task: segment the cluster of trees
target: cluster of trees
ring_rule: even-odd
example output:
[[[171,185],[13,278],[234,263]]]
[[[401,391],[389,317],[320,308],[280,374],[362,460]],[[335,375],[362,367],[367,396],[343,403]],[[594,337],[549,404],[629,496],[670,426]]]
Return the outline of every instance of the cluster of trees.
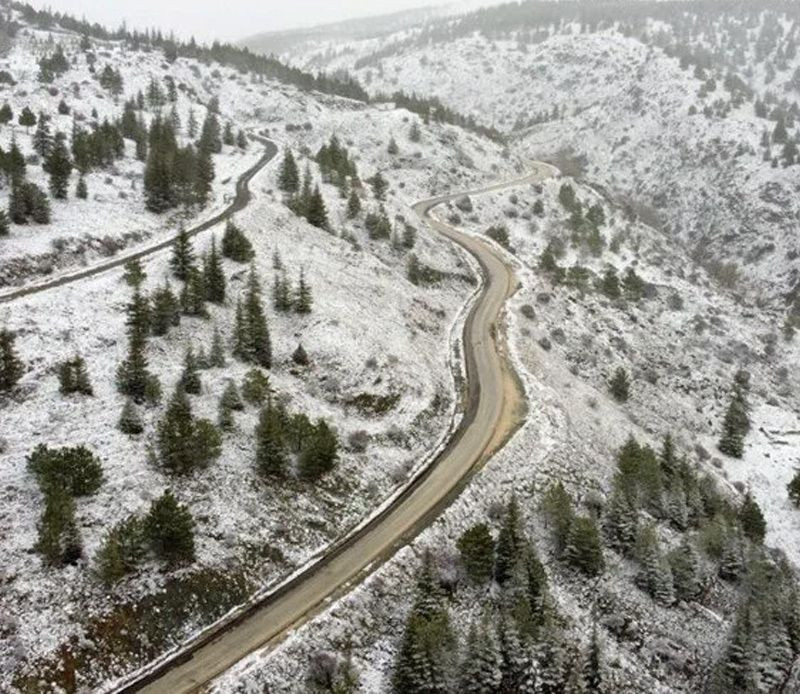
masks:
[[[311,312],[313,304],[312,290],[305,276],[305,272],[301,270],[296,287],[291,287],[285,268],[281,267],[277,269],[273,286],[273,305],[276,311],[286,313],[292,311],[299,314],[307,314]]]
[[[29,471],[34,475],[45,498],[45,505],[38,527],[38,537],[35,548],[49,565],[62,566],[76,563],[82,555],[82,543],[75,515],[75,499],[96,493],[103,481],[102,467],[97,457],[84,446],[68,447],[52,449],[40,443],[27,458]]]
[[[453,624],[448,606],[448,594],[458,601],[460,581],[444,581],[430,552],[425,555],[418,575],[414,601],[407,616],[396,659],[392,682],[393,691],[405,694],[421,694],[427,692],[516,692],[557,694],[599,690],[604,683],[606,670],[598,630],[594,630],[588,643],[582,646],[565,630],[549,593],[547,575],[525,530],[524,520],[513,498],[506,508],[496,541],[486,523],[479,523],[466,530],[457,542],[461,571],[470,587],[465,593],[475,599],[471,587],[497,586],[487,593],[478,615],[467,625]]]
[[[602,206],[598,202],[591,206],[584,212],[584,205],[578,198],[570,184],[566,183],[561,186],[559,193],[559,200],[564,208],[569,214],[567,226],[571,233],[571,241],[574,247],[583,247],[595,256],[601,255],[605,247],[605,240],[600,231],[606,222],[605,212]]]
[[[191,143],[182,148],[178,143],[173,123],[160,117],[154,118],[149,130],[144,182],[147,209],[156,213],[162,213],[177,206],[206,205],[215,175],[212,154],[220,151],[222,146],[219,125],[215,114],[210,111],[204,124],[202,133],[196,149]]]
[[[287,149],[279,173],[279,188],[287,194],[287,205],[297,215],[303,217],[312,225],[322,229],[329,229],[329,222],[327,208],[318,184],[313,184],[310,170],[307,166],[301,186],[296,162],[291,150]]]
[[[12,6],[28,24],[47,30],[56,25],[85,37],[106,41],[111,40],[126,41],[134,50],[156,48],[163,51],[167,60],[172,63],[180,57],[190,58],[205,64],[216,62],[240,72],[249,72],[264,78],[274,79],[310,91],[316,91],[358,100],[365,102],[369,100],[367,93],[355,80],[346,75],[311,74],[285,64],[273,57],[262,55],[232,44],[215,42],[210,46],[197,44],[193,38],[186,42],[178,42],[172,37],[166,37],[159,31],[131,31],[124,27],[111,31],[82,19],[78,19],[70,15],[45,9],[37,9],[25,3],[13,2]],[[16,22],[9,22],[8,30],[15,32]]]
[[[194,522],[188,507],[179,503],[171,490],[167,489],[160,497],[154,500],[145,516],[132,515],[117,524],[107,532],[103,542],[95,557],[95,570],[98,577],[105,585],[110,586],[136,570],[149,553],[171,566],[194,561],[195,555]]]
[[[79,354],[61,363],[58,368],[58,374],[61,394],[65,395],[76,394],[91,396],[94,394],[85,360]]]
[[[355,161],[351,158],[347,149],[341,145],[336,135],[332,135],[328,144],[323,144],[316,156],[315,160],[319,166],[323,181],[334,184],[342,193],[342,197],[347,197],[347,191],[349,187],[359,187],[360,183]]]
[[[60,44],[55,49],[52,54],[42,56],[38,61],[39,69],[38,79],[42,82],[47,83],[53,82],[55,78],[67,72],[69,68],[69,62],[64,54]]]

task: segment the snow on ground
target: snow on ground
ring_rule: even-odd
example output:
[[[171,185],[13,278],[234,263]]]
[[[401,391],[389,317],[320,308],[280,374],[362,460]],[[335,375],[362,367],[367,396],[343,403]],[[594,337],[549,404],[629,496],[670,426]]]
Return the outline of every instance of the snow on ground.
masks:
[[[41,660],[72,636],[84,640],[87,621],[107,615],[115,606],[155,594],[190,571],[167,572],[151,562],[110,592],[102,589],[91,574],[92,558],[109,528],[132,513],[145,513],[151,501],[170,485],[190,508],[197,524],[198,559],[194,567],[240,572],[257,588],[276,582],[363,519],[406,479],[448,428],[454,410],[449,338],[474,287],[471,267],[456,249],[421,228],[414,253],[446,275],[438,286],[418,289],[405,278],[407,255],[386,242],[370,241],[361,223],[346,220],[343,201],[333,186],[323,185],[333,234],[312,227],[289,212],[275,189],[280,156],[251,182],[254,200],[235,220],[253,241],[272,336],[275,366],[269,373],[272,386],[292,411],[325,418],[335,425],[344,446],[338,470],[316,487],[297,483],[279,487],[265,483],[255,472],[252,434],[258,415],[253,407],[238,415],[235,432],[225,437],[222,456],[208,470],[184,480],[170,479],[151,461],[149,452],[163,407],[144,411],[146,435],[135,440],[115,429],[124,399],[114,390],[115,370],[127,351],[123,311],[130,295],[120,269],[0,307],[0,322],[17,333],[17,348],[27,367],[18,398],[3,408],[0,462],[0,536],[6,561],[0,606],[6,638],[0,651],[6,687],[20,663]],[[379,109],[267,82],[255,84],[237,74],[213,80],[214,70],[179,60],[172,74],[190,81],[197,69],[203,72],[193,88],[209,87],[203,98],[218,93],[224,114],[270,135],[279,145],[312,155],[334,134],[354,153],[363,180],[380,170],[391,184],[385,208],[390,216],[420,227],[407,205],[441,191],[473,186],[513,174],[516,168],[497,145],[449,126],[424,126],[419,144],[407,139],[414,115]],[[84,443],[101,457],[106,481],[95,496],[77,501],[85,558],[77,567],[47,569],[33,550],[42,497],[26,466],[26,456],[39,441],[54,446]],[[167,398],[181,372],[185,348],[209,349],[214,325],[230,338],[234,303],[246,281],[248,267],[225,261],[229,299],[224,307],[210,306],[210,320],[187,318],[165,338],[152,338],[147,352]],[[47,228],[13,229],[7,246],[35,256],[56,236],[87,220],[107,220],[109,234],[154,221],[135,211],[135,195],[126,199],[132,217],[112,226],[110,215],[120,213],[119,201],[111,192],[107,199],[54,207],[54,223]],[[272,311],[273,256],[277,252],[294,285],[302,268],[313,290],[314,310],[307,318]],[[217,400],[229,378],[240,382],[249,368],[230,359],[227,368],[202,371],[203,393],[191,399],[194,414],[215,420]],[[60,397],[55,365],[78,352],[87,360],[95,392],[93,399]],[[250,166],[260,151],[254,143],[246,155],[227,153],[218,159],[218,200],[202,214],[211,216],[238,172]],[[389,412],[375,417],[362,414],[346,401],[363,394],[397,398]],[[146,291],[169,279],[169,250],[148,258]],[[142,87],[133,77],[142,60],[158,59],[119,50],[112,59],[131,68],[125,89]],[[86,686],[129,669],[135,662],[116,663],[112,672],[100,672],[107,660],[97,655],[97,671],[79,673]],[[312,367],[297,370],[289,357],[301,341],[310,356]],[[199,235],[193,243],[198,256],[223,232],[220,227]],[[351,434],[362,431],[368,433],[368,448],[362,453],[347,445]],[[174,643],[202,624],[189,620],[169,636]],[[150,228],[154,240],[168,233],[161,219]],[[386,148],[394,135],[401,153],[389,156]],[[119,170],[135,174],[139,164],[127,162]],[[319,181],[316,165],[300,156],[301,172],[308,162]],[[365,209],[379,206],[365,193]],[[119,185],[115,174],[108,189]]]
[[[610,261],[621,270],[631,265],[657,292],[637,305],[611,302],[591,292],[579,298],[574,291],[553,288],[537,267],[539,253],[553,237],[565,234],[564,215],[557,197],[563,179],[548,181],[539,189],[527,186],[472,197],[473,212],[464,212],[453,205],[435,210],[442,220],[459,215],[462,227],[481,235],[490,224],[507,224],[515,254],[512,258],[522,287],[510,302],[506,326],[531,405],[527,424],[485,467],[439,519],[363,583],[276,648],[253,654],[216,681],[214,692],[293,692],[305,677],[309,663],[319,652],[351,652],[363,692],[378,694],[388,689],[398,640],[413,591],[415,570],[425,548],[431,548],[446,566],[457,538],[467,526],[486,518],[496,522],[498,508],[515,492],[523,506],[561,612],[587,633],[598,596],[611,597],[623,614],[633,615],[639,649],[609,638],[605,641],[618,692],[696,691],[691,675],[713,662],[726,634],[731,615],[722,599],[710,609],[682,603],[671,609],[659,608],[633,585],[634,566],[617,555],[606,551],[607,569],[599,584],[589,587],[554,560],[547,532],[535,517],[536,495],[552,481],[560,480],[579,502],[608,492],[615,467],[613,456],[630,434],[655,446],[668,430],[704,472],[714,473],[732,495],[739,492],[725,482],[743,481],[763,507],[771,528],[767,540],[797,562],[795,535],[800,515],[787,501],[785,485],[797,460],[797,382],[780,367],[797,362],[797,344],[777,346],[777,352],[763,353],[763,338],[771,320],[713,287],[680,252],[664,246],[658,232],[626,218],[621,211],[606,205],[606,238],[622,237],[619,251],[596,258],[568,247],[562,265],[580,262],[598,274]],[[743,461],[711,459],[733,370],[744,362],[753,375],[754,425]],[[632,400],[621,406],[610,397],[606,383],[613,368],[622,363],[633,372]],[[460,598],[452,618],[455,625],[466,625],[483,596]],[[575,186],[580,198],[588,204],[603,201],[587,187]],[[655,665],[665,648],[679,656]],[[531,212],[535,200],[545,203],[542,218]],[[767,448],[773,472],[762,472]]]

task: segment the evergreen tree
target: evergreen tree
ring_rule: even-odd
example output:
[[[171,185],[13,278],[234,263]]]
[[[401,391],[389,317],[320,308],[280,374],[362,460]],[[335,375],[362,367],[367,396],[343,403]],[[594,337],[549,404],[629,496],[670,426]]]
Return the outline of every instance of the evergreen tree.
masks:
[[[302,344],[300,343],[292,355],[292,361],[299,366],[307,366],[309,363],[309,358],[307,353]]]
[[[511,577],[512,571],[521,553],[525,542],[520,513],[516,497],[513,495],[506,508],[497,543],[494,573],[497,582],[502,585]]]
[[[233,412],[243,410],[244,404],[234,381],[229,380],[219,402],[218,409],[218,424],[221,429],[226,430],[232,429],[234,425]]]
[[[276,273],[273,285],[273,307],[280,312],[287,312],[291,310],[293,305],[290,285],[285,270],[282,269]]]
[[[66,199],[68,196],[69,179],[73,169],[73,165],[65,141],[65,137],[62,133],[58,133],[55,138],[55,141],[43,167],[44,171],[49,174],[50,190],[54,198],[59,199]]]
[[[641,531],[637,544],[637,553],[640,563],[640,571],[637,577],[637,584],[661,604],[668,606],[674,604],[675,596],[672,572],[670,565],[662,555],[657,536],[653,527],[649,526]]]
[[[173,273],[179,280],[184,281],[188,280],[191,270],[195,267],[194,262],[194,254],[189,236],[184,228],[181,229],[173,245],[173,251],[170,263]]]
[[[697,552],[688,541],[684,539],[680,546],[671,552],[669,556],[669,561],[672,573],[676,597],[680,600],[688,601],[697,599],[700,593],[701,587],[700,561]]]
[[[399,152],[399,147],[394,137],[391,137],[387,149],[388,154],[392,156],[396,156]]]
[[[63,362],[59,365],[59,373],[60,391],[62,395],[68,395],[76,393],[89,396],[94,395],[85,361],[79,354],[71,359]]]
[[[413,122],[409,131],[409,138],[411,142],[418,143],[421,141],[421,132],[418,122]]]
[[[562,484],[558,482],[550,487],[545,493],[541,506],[546,519],[547,526],[552,528],[553,538],[555,542],[557,554],[562,554],[566,548],[571,526],[575,516],[570,498]]]
[[[41,489],[47,494],[54,488],[62,489],[74,497],[91,495],[98,490],[103,481],[102,467],[98,458],[85,446],[63,447],[56,450],[40,443],[27,458],[28,469],[35,477]]]
[[[144,524],[142,520],[134,515],[117,524],[108,531],[100,548],[95,556],[95,572],[103,584],[109,587],[121,580],[126,575],[134,571],[143,559],[145,552]]]
[[[251,243],[245,234],[234,223],[229,221],[226,226],[222,241],[221,248],[222,255],[235,261],[240,263],[249,262],[254,258],[255,254]]]
[[[318,186],[315,187],[308,200],[305,216],[308,222],[314,226],[323,229],[328,229],[328,220],[327,211],[323,197]]]
[[[622,367],[618,367],[609,383],[610,392],[615,399],[619,402],[625,402],[629,399],[630,393],[630,380],[627,371]]]
[[[41,554],[47,563],[53,566],[64,566],[77,563],[82,555],[82,544],[77,524],[75,518],[75,503],[71,496],[62,488],[57,486],[48,490],[45,499],[45,508],[38,529],[38,538],[34,549]]]
[[[181,316],[179,303],[167,282],[153,292],[152,300],[151,319],[151,330],[153,335],[158,336],[163,336],[167,334],[171,328],[180,324]]]
[[[482,584],[491,579],[493,573],[495,544],[488,527],[485,523],[479,523],[470,527],[462,534],[457,543],[463,565],[469,578],[477,584]]]
[[[369,183],[372,188],[375,198],[381,202],[385,200],[386,193],[388,189],[388,183],[381,173],[377,172],[369,181]]]
[[[123,280],[131,287],[138,288],[143,284],[147,276],[147,275],[143,268],[141,261],[137,258],[133,258],[125,263],[124,268]]]
[[[615,483],[613,492],[610,501],[607,506],[604,528],[610,547],[624,554],[630,553],[635,546],[638,529],[638,512],[619,484]]]
[[[565,550],[565,556],[570,564],[589,576],[597,576],[602,572],[605,566],[599,532],[594,520],[587,516],[575,516],[572,521],[567,538]]]
[[[235,337],[234,354],[244,362],[253,363],[266,368],[271,367],[271,342],[266,318],[260,296],[261,290],[253,267],[250,272],[247,291],[244,302],[238,307],[235,331]]]
[[[299,192],[300,180],[299,173],[297,165],[291,150],[287,146],[284,156],[279,175],[279,187],[282,191],[292,194]]]
[[[468,634],[465,650],[460,669],[459,685],[458,689],[465,694],[495,694],[502,680],[502,660],[495,634],[486,621],[482,620],[479,626],[471,625]]]
[[[215,326],[213,331],[211,347],[209,353],[209,366],[212,368],[223,368],[226,366],[225,351],[223,340],[218,328]]]
[[[186,394],[200,394],[202,387],[199,371],[198,359],[190,346],[185,353],[184,362],[184,368],[180,380],[180,387]]]
[[[11,391],[21,378],[24,372],[24,367],[15,350],[15,334],[6,328],[0,329],[0,393]]]
[[[797,469],[790,483],[787,486],[788,494],[789,498],[796,506],[800,507],[800,469]],[[2,381],[2,377],[0,375],[0,382]]]
[[[522,639],[514,621],[505,614],[501,614],[498,625],[498,642],[501,658],[501,679],[499,691],[505,693],[517,692],[520,688],[527,664],[527,660],[524,652]]]
[[[601,292],[611,299],[619,299],[621,296],[621,292],[620,285],[616,270],[613,266],[609,266],[606,270],[601,280],[599,288]]]
[[[194,522],[190,512],[187,507],[178,503],[171,490],[167,489],[158,499],[153,501],[144,523],[144,535],[155,555],[171,564],[193,562],[195,557],[194,532]]]
[[[188,398],[182,388],[178,386],[158,427],[157,442],[161,463],[168,472],[179,474],[185,474],[206,466],[220,455],[221,440],[219,434],[212,423],[207,420],[197,419],[193,416]]]
[[[226,279],[220,258],[217,249],[215,237],[212,236],[212,242],[210,251],[204,260],[204,265],[203,276],[206,292],[206,299],[211,302],[216,304],[220,304],[224,303],[226,294]]]
[[[354,187],[350,193],[347,206],[347,218],[352,220],[358,217],[361,213],[362,207],[360,197]]]
[[[124,433],[130,435],[137,435],[143,433],[144,429],[144,424],[133,400],[129,398],[127,398],[118,422],[118,429]]]
[[[8,237],[10,234],[10,223],[8,215],[5,210],[0,209],[0,238],[4,237]]]
[[[33,136],[33,147],[37,154],[45,161],[49,156],[53,145],[53,137],[50,130],[49,123],[49,119],[44,114],[40,112],[37,128]]]
[[[207,291],[205,279],[203,273],[195,267],[189,269],[188,275],[180,296],[180,306],[182,311],[185,315],[203,318],[208,318],[208,313],[206,306],[206,301]]]
[[[301,477],[312,480],[318,478],[331,471],[338,460],[338,440],[336,435],[324,420],[319,420],[312,431],[308,441],[301,452],[298,464],[298,471]]]
[[[313,302],[310,287],[306,281],[304,271],[301,269],[294,305],[295,312],[301,314],[307,314],[311,312]]]
[[[259,406],[271,401],[272,391],[269,379],[260,369],[251,369],[245,376],[242,386],[242,395],[245,401],[253,405]]]
[[[582,678],[586,685],[586,692],[601,692],[603,684],[603,659],[602,648],[596,622],[593,626],[592,633],[588,648],[584,658],[583,667]]]
[[[35,115],[30,108],[27,106],[23,108],[23,109],[19,116],[18,121],[20,125],[26,128],[26,131],[29,131],[29,128],[37,124],[37,119]]]
[[[748,492],[739,511],[739,519],[743,534],[753,542],[759,544],[763,543],[766,532],[766,522],[759,506],[753,497],[751,493]]]
[[[733,532],[728,532],[725,538],[719,565],[718,572],[719,576],[726,580],[734,582],[738,580],[741,576],[744,566],[741,543],[739,537]]]
[[[723,430],[718,446],[721,452],[732,457],[741,458],[744,451],[744,440],[750,428],[749,411],[749,405],[747,399],[747,392],[749,388],[749,379],[744,372],[740,371],[735,377],[732,395],[723,420]]]
[[[265,476],[276,477],[284,477],[288,463],[285,444],[283,438],[283,428],[280,413],[269,400],[266,405],[261,411],[255,433],[256,441],[256,462],[258,470]]]

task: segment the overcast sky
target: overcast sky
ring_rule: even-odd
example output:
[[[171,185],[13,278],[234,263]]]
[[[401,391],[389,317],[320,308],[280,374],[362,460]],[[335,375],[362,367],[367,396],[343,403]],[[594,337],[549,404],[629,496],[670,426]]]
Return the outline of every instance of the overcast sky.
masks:
[[[158,27],[167,32],[171,30],[185,38],[193,35],[199,40],[222,39],[231,41],[260,32],[315,24],[429,5],[451,4],[454,0],[28,0],[36,8],[50,8],[116,28],[125,19],[130,28]]]

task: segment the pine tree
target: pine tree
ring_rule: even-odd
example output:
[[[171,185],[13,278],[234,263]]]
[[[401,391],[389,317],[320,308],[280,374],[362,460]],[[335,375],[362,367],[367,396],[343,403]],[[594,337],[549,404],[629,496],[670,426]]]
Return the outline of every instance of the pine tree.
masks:
[[[21,378],[24,372],[24,367],[15,350],[15,334],[6,328],[0,329],[0,393],[9,392],[13,389]]]
[[[283,436],[280,414],[269,400],[267,404],[261,411],[258,424],[255,431],[256,443],[256,462],[258,470],[265,476],[274,477],[284,477],[288,463]]]
[[[190,346],[185,353],[184,362],[184,368],[180,380],[180,386],[186,394],[200,394],[202,387],[201,379],[199,373],[199,367],[198,360]]]
[[[90,396],[94,395],[85,361],[79,354],[71,359],[61,363],[59,366],[59,373],[60,391],[62,395],[69,395],[75,393]]]
[[[680,600],[688,601],[694,600],[699,596],[701,588],[700,562],[697,552],[689,542],[684,539],[680,546],[670,553],[669,561],[672,572],[676,597]]]
[[[739,519],[744,535],[753,542],[759,544],[763,543],[766,532],[766,522],[759,506],[753,497],[751,493],[748,492],[739,511]]]
[[[129,435],[137,435],[143,433],[144,429],[144,424],[132,399],[127,398],[118,422],[118,429],[122,432]]]
[[[282,191],[293,194],[298,192],[300,184],[299,173],[297,165],[291,150],[286,148],[283,161],[281,167],[279,177],[279,187]]]
[[[306,479],[313,480],[319,478],[332,470],[338,460],[338,440],[335,433],[324,420],[319,420],[312,431],[308,441],[301,452],[298,464],[298,471],[300,476]]]
[[[271,342],[266,318],[260,296],[261,290],[253,267],[250,272],[247,291],[244,302],[237,308],[237,318],[235,330],[235,337],[234,354],[244,362],[253,363],[268,369],[271,365]]]
[[[600,282],[600,291],[611,299],[619,299],[621,296],[621,292],[620,285],[616,270],[613,266],[609,266],[606,270]]]
[[[157,444],[161,463],[168,472],[179,474],[185,474],[206,466],[220,455],[221,440],[219,434],[212,423],[207,420],[197,419],[192,415],[190,403],[182,388],[178,386],[158,427]]]
[[[494,573],[496,581],[501,585],[511,577],[512,570],[520,555],[524,544],[524,533],[518,504],[515,496],[513,495],[506,508],[497,543]]]
[[[347,218],[352,220],[356,218],[361,214],[362,208],[360,197],[354,187],[350,193],[347,206]]]
[[[73,169],[73,165],[68,152],[65,141],[65,137],[62,133],[58,133],[55,138],[55,142],[43,167],[44,171],[49,174],[50,190],[54,198],[59,199],[66,199],[68,196],[69,179]]]
[[[599,532],[595,522],[590,516],[575,516],[571,522],[565,549],[565,557],[570,564],[589,576],[597,576],[602,572],[605,566]]]
[[[547,526],[552,528],[557,554],[562,554],[566,548],[571,526],[575,516],[571,499],[562,484],[558,482],[550,487],[545,493],[541,506],[547,522]]]
[[[212,368],[223,368],[226,366],[225,351],[223,340],[218,328],[215,326],[213,331],[211,347],[209,353],[209,366]]]
[[[45,499],[45,508],[38,529],[38,538],[34,549],[42,555],[46,562],[53,566],[64,566],[77,563],[82,555],[82,544],[77,524],[75,518],[75,503],[73,499],[63,488],[56,486],[48,490]]]
[[[0,210],[0,238],[4,237],[8,237],[10,234],[10,221],[8,215],[5,210]]]
[[[730,402],[723,421],[723,430],[718,446],[721,452],[732,457],[741,458],[744,451],[744,439],[750,429],[749,406],[747,399],[747,392],[749,388],[749,375],[743,371],[739,371],[735,376]]]
[[[318,186],[315,187],[309,198],[305,216],[308,222],[314,226],[323,229],[328,229],[329,226],[326,206],[322,195]]]
[[[173,252],[170,263],[173,273],[180,281],[187,281],[192,268],[194,268],[194,253],[192,247],[191,242],[185,229],[181,228],[173,246]]]
[[[797,469],[791,481],[787,486],[788,494],[789,498],[796,506],[800,507],[800,469]]]
[[[179,303],[167,282],[163,286],[155,290],[152,297],[151,322],[151,330],[153,335],[158,336],[163,336],[167,334],[171,328],[180,324],[181,316]]]
[[[219,255],[217,249],[215,237],[212,236],[212,242],[210,251],[204,260],[204,265],[203,276],[206,292],[206,299],[211,302],[217,304],[224,304],[226,293],[226,280]]]
[[[208,313],[206,306],[206,298],[207,292],[205,279],[203,273],[195,267],[191,267],[180,296],[180,306],[182,311],[185,315],[203,318],[208,318]]]
[[[606,509],[604,528],[610,547],[624,554],[630,553],[635,546],[638,529],[638,512],[619,485],[615,484],[613,493]]]
[[[603,660],[602,647],[598,630],[597,624],[594,622],[591,637],[588,648],[583,661],[582,678],[586,685],[585,690],[588,692],[601,692],[603,684]]]
[[[409,138],[411,142],[418,143],[421,141],[421,132],[418,122],[413,122],[409,131]]]
[[[630,395],[630,381],[627,371],[622,367],[618,367],[609,383],[610,391],[613,397],[619,402],[626,402]]]
[[[273,285],[273,306],[276,311],[283,312],[291,311],[293,304],[291,297],[291,288],[285,270],[282,269],[278,272],[276,272]]]
[[[384,201],[385,199],[388,188],[388,183],[381,173],[377,172],[369,181],[369,183],[372,188],[375,198],[379,201]]]
[[[459,685],[458,690],[466,694],[493,694],[497,691],[502,679],[500,650],[494,632],[484,619],[477,628],[474,623],[470,627],[465,650],[460,669]]]
[[[145,554],[144,522],[136,516],[132,516],[117,524],[107,532],[103,543],[95,556],[95,572],[103,584],[109,587],[122,579],[126,575],[134,571],[143,559]]]
[[[222,241],[221,248],[222,255],[235,261],[240,263],[249,262],[254,258],[255,254],[251,243],[244,233],[236,225],[229,221],[226,226]]]
[[[726,580],[734,582],[738,580],[742,574],[744,561],[743,561],[741,541],[734,532],[729,532],[724,541],[718,572],[719,576]]]
[[[477,584],[482,584],[491,579],[493,573],[495,545],[488,527],[484,522],[472,526],[465,531],[458,540],[457,545],[461,559],[468,577]]]
[[[309,363],[309,358],[307,353],[302,344],[300,343],[292,355],[292,361],[299,366],[307,366]]]
[[[527,664],[521,636],[514,622],[506,613],[500,615],[497,633],[501,659],[501,680],[499,691],[506,693],[517,692],[520,688]]]
[[[160,558],[171,564],[190,562],[194,561],[195,556],[194,533],[194,522],[190,512],[187,507],[178,503],[171,490],[167,489],[162,496],[152,502],[150,509],[144,522],[144,534],[153,552]]]
[[[44,114],[40,112],[37,128],[33,136],[33,147],[37,154],[45,161],[49,156],[53,145],[53,139],[49,125],[49,119]]]
[[[125,263],[124,268],[123,280],[131,287],[136,288],[141,287],[145,280],[147,275],[143,268],[141,261],[137,258],[133,258]]]
[[[399,147],[395,139],[391,137],[387,149],[388,154],[392,156],[396,156],[399,152]]]
[[[313,301],[310,287],[306,281],[304,271],[301,269],[294,305],[295,312],[301,314],[306,314],[311,313]]]
[[[187,128],[188,135],[190,139],[194,140],[197,136],[199,127],[194,109],[190,108],[188,119]]]
[[[272,395],[272,391],[269,379],[260,369],[251,369],[245,376],[242,386],[242,397],[249,403],[256,406],[260,406],[270,401]]]
[[[209,111],[204,121],[198,146],[200,150],[215,154],[221,153],[222,149],[222,140],[220,130],[219,122],[216,115],[213,111]]]
[[[637,552],[640,562],[640,571],[636,579],[639,586],[660,603],[667,606],[672,605],[675,599],[673,579],[671,568],[669,564],[662,555],[657,537],[654,529],[651,525],[641,531],[637,544]]]
[[[218,409],[218,424],[221,429],[225,430],[229,430],[233,428],[234,424],[233,412],[243,410],[244,405],[234,381],[229,380],[219,402]]]

